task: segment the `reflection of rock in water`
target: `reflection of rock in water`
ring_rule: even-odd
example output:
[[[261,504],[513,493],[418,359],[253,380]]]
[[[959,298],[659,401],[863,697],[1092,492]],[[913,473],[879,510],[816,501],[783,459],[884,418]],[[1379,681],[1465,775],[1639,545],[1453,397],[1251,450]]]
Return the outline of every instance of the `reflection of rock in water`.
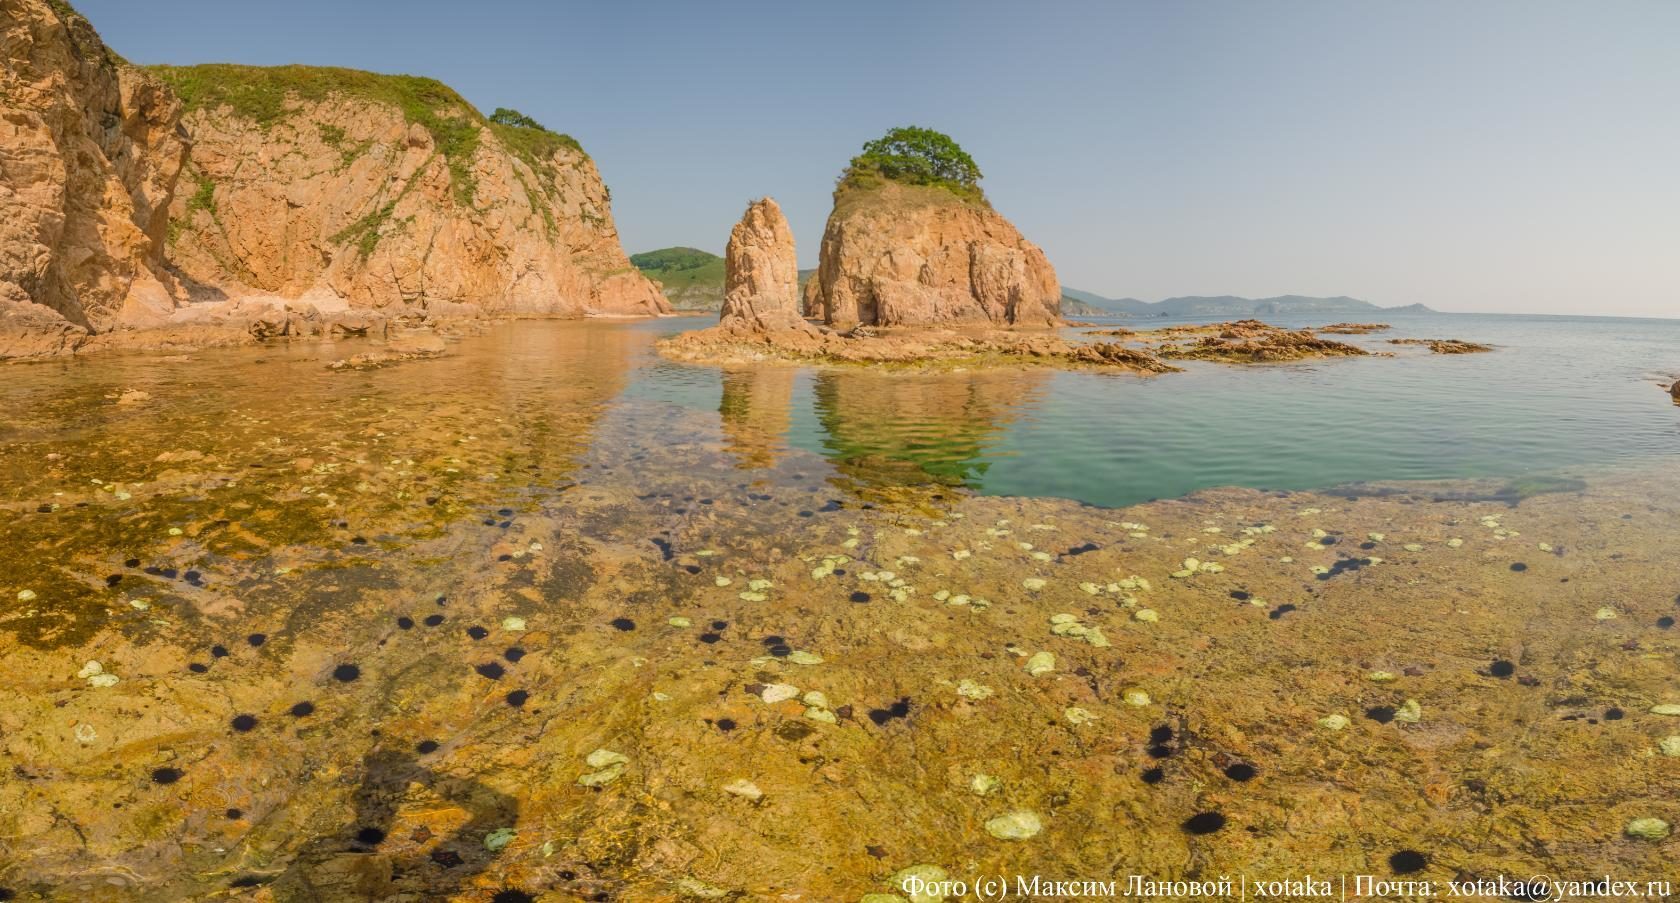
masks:
[[[774,465],[785,446],[785,438],[789,428],[791,399],[797,371],[790,367],[773,366],[724,370],[722,378],[722,398],[719,410],[729,449],[742,469],[768,468]]]
[[[475,506],[498,493],[486,475],[551,485],[575,470],[600,416],[625,385],[631,348],[651,335],[610,325],[566,322],[547,328],[509,328],[469,341],[455,355],[356,374],[330,373],[320,362],[337,356],[330,345],[285,347],[255,360],[247,350],[199,353],[191,368],[159,367],[152,357],[111,357],[78,380],[54,379],[43,371],[9,385],[7,415],[21,436],[54,436],[51,455],[42,442],[0,445],[0,499],[26,501],[25,516],[0,518],[0,547],[29,553],[0,555],[0,586],[29,587],[42,601],[0,624],[21,642],[42,648],[82,643],[130,609],[121,599],[123,591],[150,584],[161,606],[191,569],[207,572],[231,561],[377,536],[435,531],[453,520],[481,516]],[[148,400],[129,406],[111,402],[126,390],[145,391]]]
[[[513,826],[519,813],[516,800],[474,780],[440,776],[418,764],[412,756],[388,751],[373,751],[363,760],[364,774],[355,796],[353,821],[337,834],[323,834],[306,847],[271,885],[275,900],[285,903],[311,903],[350,899],[383,899],[403,892],[434,900],[464,890],[498,855],[485,846],[485,838],[496,830]],[[467,821],[434,845],[429,828],[421,827],[403,840],[412,852],[392,856],[379,850],[399,822],[398,811],[405,801],[421,794],[438,797],[439,808],[449,811],[465,810]],[[241,884],[263,883],[260,877],[238,879]]]
[[[912,379],[861,372],[833,371],[818,375],[815,388],[817,413],[826,434],[823,444],[827,454],[841,470],[868,483],[939,483],[957,485],[971,484],[990,466],[983,458],[1000,437],[1006,425],[1035,404],[1048,375],[1038,371],[980,371],[918,375]]]

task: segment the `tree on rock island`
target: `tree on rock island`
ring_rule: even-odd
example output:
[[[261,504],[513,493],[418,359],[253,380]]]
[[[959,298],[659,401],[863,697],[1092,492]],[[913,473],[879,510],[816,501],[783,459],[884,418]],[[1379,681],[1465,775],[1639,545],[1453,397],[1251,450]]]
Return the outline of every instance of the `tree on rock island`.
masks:
[[[984,203],[984,195],[978,184],[983,175],[972,157],[951,137],[935,130],[912,126],[893,128],[880,138],[866,143],[861,154],[853,158],[840,180],[840,187],[868,187],[883,179],[906,184],[941,187],[965,199]]]

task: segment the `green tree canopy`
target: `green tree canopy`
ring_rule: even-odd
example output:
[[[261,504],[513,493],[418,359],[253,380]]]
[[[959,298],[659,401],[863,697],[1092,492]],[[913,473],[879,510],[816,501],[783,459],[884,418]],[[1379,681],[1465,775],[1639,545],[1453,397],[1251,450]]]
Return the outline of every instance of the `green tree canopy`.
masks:
[[[489,118],[490,122],[509,126],[547,131],[540,123],[516,110],[498,107]]]
[[[912,126],[893,128],[880,138],[866,143],[861,154],[853,158],[842,180],[842,184],[865,185],[877,177],[902,183],[946,188],[965,198],[979,200],[982,196],[978,183],[983,175],[974,160],[951,137],[935,130]]]

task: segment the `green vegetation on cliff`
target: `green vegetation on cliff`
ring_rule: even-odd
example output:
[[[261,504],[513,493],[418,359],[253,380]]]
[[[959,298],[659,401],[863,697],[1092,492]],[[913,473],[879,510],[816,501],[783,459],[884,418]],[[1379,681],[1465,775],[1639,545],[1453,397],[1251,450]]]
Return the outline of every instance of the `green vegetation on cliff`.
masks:
[[[676,308],[693,310],[715,310],[721,307],[725,277],[723,257],[690,247],[673,247],[632,255],[629,262],[645,275],[661,283],[666,296]]]
[[[569,135],[549,130],[533,119],[514,110],[498,107],[488,119],[490,127],[502,143],[536,169],[535,162],[549,159],[562,149],[568,149],[580,155],[586,155],[579,143]]]
[[[553,132],[515,111],[499,109],[496,117],[487,118],[449,86],[430,78],[406,75],[388,75],[344,68],[300,66],[260,67],[226,64],[190,66],[155,66],[149,70],[169,84],[183,101],[188,112],[226,108],[266,129],[294,115],[297,102],[321,102],[335,95],[382,104],[400,110],[407,122],[423,127],[450,168],[458,202],[471,207],[476,187],[470,164],[480,145],[483,128],[489,128],[510,151],[535,169],[562,147],[583,153],[572,137]]]
[[[887,181],[910,185],[934,187],[948,191],[965,201],[982,204],[986,203],[983,191],[978,184],[983,176],[975,161],[949,136],[934,130],[913,126],[893,128],[880,138],[865,144],[860,154],[852,159],[840,178],[837,193],[850,188],[870,188]]]

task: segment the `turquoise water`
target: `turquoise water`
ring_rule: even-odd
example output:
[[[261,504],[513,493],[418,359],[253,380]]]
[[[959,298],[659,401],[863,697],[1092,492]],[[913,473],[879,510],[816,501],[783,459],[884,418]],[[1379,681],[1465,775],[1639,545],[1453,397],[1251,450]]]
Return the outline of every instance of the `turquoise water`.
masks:
[[[1483,315],[1411,315],[1391,318],[1391,332],[1337,338],[1397,356],[1246,367],[1193,363],[1187,372],[1156,377],[1086,372],[981,372],[929,375],[799,371],[787,378],[785,435],[770,440],[824,455],[845,472],[865,479],[954,482],[988,494],[1062,497],[1115,506],[1225,485],[1280,489],[1320,488],[1359,481],[1500,478],[1585,472],[1633,459],[1680,454],[1680,411],[1661,388],[1680,374],[1680,320]],[[725,409],[725,376],[715,369],[651,360],[636,369],[625,395],[710,411]],[[1387,338],[1456,338],[1494,344],[1493,354],[1435,355],[1422,348],[1389,346]],[[704,325],[701,320],[671,320],[631,327],[666,334]],[[1318,326],[1327,318],[1271,318],[1280,326]],[[1145,328],[1182,321],[1112,321]]]
[[[1276,489],[1324,488],[1360,481],[1579,476],[1638,459],[1680,456],[1680,411],[1662,387],[1680,373],[1680,320],[1441,315],[1394,318],[1392,332],[1340,338],[1397,355],[1258,367],[1191,363],[1186,372],[1156,376],[1046,369],[919,373],[764,366],[732,370],[668,362],[653,348],[657,338],[710,324],[708,319],[512,323],[460,342],[443,358],[359,373],[333,373],[322,362],[362,351],[357,343],[208,350],[181,356],[113,355],[8,367],[0,391],[0,460],[21,487],[40,482],[39,455],[67,451],[108,479],[136,478],[144,461],[189,439],[215,442],[233,456],[253,454],[244,444],[291,438],[304,446],[341,433],[492,429],[549,454],[611,462],[641,443],[695,444],[731,457],[742,470],[770,471],[792,456],[813,476],[865,485],[942,483],[995,495],[1056,496],[1112,507],[1226,485]],[[1493,353],[1450,356],[1385,343],[1391,337],[1452,337],[1494,344]],[[142,405],[114,403],[128,389],[151,393]]]

